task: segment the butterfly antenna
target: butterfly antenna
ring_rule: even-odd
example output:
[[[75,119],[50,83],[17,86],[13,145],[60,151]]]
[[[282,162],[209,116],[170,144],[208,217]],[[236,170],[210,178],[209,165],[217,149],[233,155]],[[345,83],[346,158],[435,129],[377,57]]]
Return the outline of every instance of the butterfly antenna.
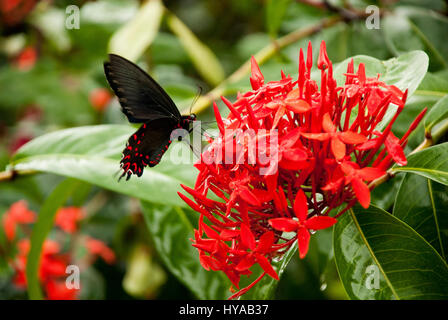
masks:
[[[199,98],[202,94],[203,90],[201,86],[198,86],[198,90],[195,97],[192,102],[189,109],[189,114],[192,114],[192,110],[194,105],[195,105]]]

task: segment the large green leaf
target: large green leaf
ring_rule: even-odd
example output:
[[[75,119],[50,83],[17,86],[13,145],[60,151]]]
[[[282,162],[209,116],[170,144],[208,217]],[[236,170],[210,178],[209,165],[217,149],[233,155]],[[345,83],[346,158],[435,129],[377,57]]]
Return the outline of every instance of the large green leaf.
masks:
[[[365,210],[358,206],[350,210],[340,218],[334,229],[334,243],[335,259],[340,277],[348,295],[352,299],[448,299],[448,266],[433,247],[412,228],[387,212],[372,206]]]
[[[155,205],[142,201],[143,212],[147,226],[153,238],[154,244],[166,267],[200,299],[226,299],[229,295],[230,282],[221,272],[207,271],[200,264],[197,250],[191,244],[190,238],[194,238],[194,228],[191,222],[194,218],[188,217],[193,213],[189,210],[159,205]]]
[[[409,156],[407,165],[402,167],[396,166],[391,169],[392,172],[412,172],[423,176],[445,185],[448,185],[448,143],[443,143],[428,148],[418,152]]]
[[[426,115],[424,125],[426,130],[430,132],[432,128],[440,122],[447,119],[448,117],[448,94],[442,98],[431,108],[429,113]]]
[[[393,210],[393,214],[402,221],[406,223],[417,232],[439,252],[442,257],[446,260],[446,255],[445,251],[448,244],[448,187],[435,182],[419,175],[408,173],[403,180],[397,195]]]
[[[187,145],[183,143],[176,143],[170,147],[159,165],[154,168],[147,168],[141,178],[133,177],[128,181],[117,182],[117,175],[121,150],[124,148],[127,138],[136,130],[129,126],[113,125],[99,125],[73,128],[50,133],[34,139],[19,150],[12,160],[11,167],[18,171],[25,170],[33,170],[52,173],[64,176],[71,177],[114,191],[148,201],[163,204],[185,206],[184,202],[175,193],[180,190],[180,183],[192,185],[196,174],[192,167],[190,158],[191,154]]]

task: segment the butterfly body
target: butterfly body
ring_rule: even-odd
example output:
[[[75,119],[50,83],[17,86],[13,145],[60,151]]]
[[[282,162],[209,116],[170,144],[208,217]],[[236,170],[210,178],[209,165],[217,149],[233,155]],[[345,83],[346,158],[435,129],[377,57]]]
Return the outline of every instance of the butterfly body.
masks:
[[[152,167],[158,164],[171,143],[173,129],[182,129],[190,131],[190,124],[196,119],[196,115],[181,116],[175,104],[164,90],[145,72],[135,64],[117,55],[109,54],[109,61],[104,63],[104,68],[107,80],[117,96],[123,112],[131,123],[142,123],[141,127],[128,139],[120,164],[123,171],[120,179],[127,174],[126,181],[133,174],[141,176],[146,166]]]

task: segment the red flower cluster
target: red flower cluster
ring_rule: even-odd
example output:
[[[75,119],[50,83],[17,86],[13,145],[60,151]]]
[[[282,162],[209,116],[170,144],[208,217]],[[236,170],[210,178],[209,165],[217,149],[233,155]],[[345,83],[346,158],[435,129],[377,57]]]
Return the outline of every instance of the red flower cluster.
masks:
[[[47,299],[66,300],[76,299],[79,290],[66,287],[66,269],[68,265],[76,263],[74,260],[73,252],[62,252],[59,243],[55,241],[47,239],[43,244],[40,262],[39,273],[39,279],[46,293]],[[9,210],[2,216],[4,231],[7,238],[10,244],[16,239],[17,227],[25,224],[29,224],[35,222],[37,216],[35,212],[29,210],[25,201],[21,200],[11,205]],[[87,249],[86,263],[80,263],[83,265],[90,265],[97,257],[101,257],[105,262],[111,264],[115,262],[115,254],[104,242],[85,235],[81,235],[78,241],[73,241],[83,246]],[[27,257],[30,250],[30,241],[27,237],[17,240],[17,252],[11,262],[11,265],[15,271],[13,282],[17,287],[25,289],[27,285],[26,276],[26,271]],[[84,209],[77,207],[66,207],[58,210],[55,220],[55,225],[68,234],[74,234],[78,229],[78,222],[85,217]],[[0,252],[6,252],[7,248],[0,250]]]
[[[37,49],[31,46],[29,46],[25,48],[13,59],[12,64],[18,69],[22,71],[27,71],[32,69],[36,63],[38,56]]]
[[[222,270],[238,290],[241,275],[250,275],[252,266],[257,263],[264,272],[251,284],[230,297],[235,298],[246,292],[266,274],[278,280],[278,276],[272,265],[273,258],[280,258],[296,242],[302,259],[307,254],[310,236],[314,231],[327,228],[335,224],[339,215],[329,216],[333,209],[346,203],[345,211],[358,201],[365,209],[370,203],[370,189],[367,183],[381,177],[393,163],[407,164],[403,151],[409,135],[423,117],[425,109],[400,140],[392,134],[392,126],[405,105],[407,93],[380,81],[379,76],[367,78],[362,62],[355,73],[353,59],[348,65],[345,85],[338,87],[333,75],[333,68],[322,41],[317,66],[321,71],[320,86],[310,78],[313,63],[311,43],[308,47],[306,60],[301,49],[299,59],[298,78],[294,79],[281,72],[281,80],[264,83],[264,78],[254,58],[252,58],[252,73],[250,80],[253,90],[237,96],[237,101],[233,104],[222,96],[223,103],[231,110],[226,120],[222,118],[215,103],[215,114],[219,130],[219,136],[211,140],[208,147],[195,167],[200,171],[194,189],[184,186],[185,191],[193,197],[194,201],[179,192],[180,197],[192,208],[201,214],[193,245],[198,249],[201,264],[206,270]],[[387,126],[381,132],[378,125],[393,108],[397,109]],[[263,161],[264,156],[273,161]]]
[[[37,3],[37,0],[0,0],[0,25],[10,26],[14,26],[22,22],[28,15]]]
[[[17,226],[25,224],[29,224],[35,222],[36,214],[32,211],[28,209],[25,201],[21,200],[11,205],[8,211],[2,217],[4,229],[5,234],[8,240],[11,241],[15,238],[16,234]]]
[[[70,263],[70,255],[60,253],[61,249],[57,242],[50,240],[46,240],[43,245],[39,273],[39,279],[43,286],[47,295],[47,298],[51,300],[75,300],[79,290],[68,288],[65,283],[65,278],[67,277],[66,268]],[[25,289],[27,285],[26,276],[26,271],[27,257],[30,250],[30,243],[29,239],[23,239],[18,242],[18,254],[13,262],[13,266],[16,273],[13,282],[17,287]]]
[[[83,209],[79,207],[66,207],[64,208],[60,208],[56,214],[55,221],[55,225],[62,229],[64,231],[68,233],[73,233],[77,231],[78,227],[78,222],[84,218],[85,214]]]
[[[89,101],[92,106],[96,111],[100,112],[104,111],[107,107],[112,97],[111,93],[106,89],[104,88],[96,88],[89,93]]]

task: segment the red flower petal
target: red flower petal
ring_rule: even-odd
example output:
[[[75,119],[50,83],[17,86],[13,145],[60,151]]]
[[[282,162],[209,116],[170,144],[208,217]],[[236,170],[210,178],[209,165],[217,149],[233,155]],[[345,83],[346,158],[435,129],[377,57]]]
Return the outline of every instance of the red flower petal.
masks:
[[[304,100],[298,100],[286,99],[285,101],[287,109],[295,113],[304,113],[309,111],[310,109],[311,111],[311,106]]]
[[[298,221],[288,218],[272,218],[274,219],[269,219],[269,223],[272,227],[273,228],[280,231],[289,232],[295,231],[298,229],[299,225]]]
[[[315,216],[303,222],[308,229],[317,230],[325,229],[334,225],[337,221],[335,218],[327,216]]]
[[[397,138],[390,132],[385,141],[385,146],[387,150],[392,157],[394,161],[403,166],[407,164],[407,160],[402,148],[399,143],[399,139]]]
[[[235,270],[239,271],[243,271],[248,269],[252,267],[255,262],[255,260],[252,255],[249,255],[245,257],[236,265]]]
[[[371,181],[376,179],[384,175],[386,172],[378,168],[372,167],[366,167],[359,170],[357,170],[357,175],[362,179],[367,181]]]
[[[223,229],[219,235],[222,240],[227,241],[228,241],[240,235],[240,231],[238,230]]]
[[[262,204],[256,196],[246,187],[241,187],[238,189],[238,193],[241,198],[249,204],[250,204],[254,206],[261,206]]]
[[[340,140],[347,144],[357,144],[366,142],[367,138],[364,135],[349,131],[345,131],[347,132],[341,132],[338,136]]]
[[[330,115],[327,112],[323,117],[322,128],[323,126],[324,131],[328,133],[332,133],[336,132],[336,127],[331,119]]]
[[[299,220],[299,221],[303,222],[307,219],[308,211],[308,205],[306,196],[302,189],[299,189],[296,196],[294,203],[293,209],[295,214]]]
[[[240,232],[242,244],[246,247],[252,250],[255,250],[256,246],[256,241],[254,236],[250,228],[250,227],[243,223],[241,223],[240,228]]]
[[[297,237],[299,254],[300,258],[303,259],[306,255],[308,251],[309,247],[310,234],[308,230],[305,228],[300,228],[298,231]]]
[[[344,143],[337,137],[333,137],[331,140],[331,149],[333,153],[333,154],[337,160],[340,160],[345,157],[346,153],[346,147]]]
[[[274,242],[275,237],[273,232],[271,231],[267,231],[269,232],[265,232],[260,238],[257,246],[256,251],[260,253],[266,253],[270,251],[272,246]]]
[[[213,107],[216,121],[219,129],[222,135],[224,135],[225,129],[225,128],[220,112],[216,103],[215,101],[213,104]]]
[[[356,197],[361,205],[365,208],[368,208],[370,204],[370,191],[368,187],[361,179],[357,178],[353,178],[351,182],[353,189],[355,193]]]
[[[258,253],[255,257],[257,262],[264,271],[273,278],[277,280],[279,280],[279,278],[276,272],[273,268],[268,259],[265,257],[259,254]]]
[[[301,133],[301,135],[308,139],[322,141],[328,140],[331,136],[329,133]]]
[[[253,89],[256,90],[262,86],[264,82],[264,77],[262,74],[255,58],[252,55],[251,60],[251,73],[250,82]]]

